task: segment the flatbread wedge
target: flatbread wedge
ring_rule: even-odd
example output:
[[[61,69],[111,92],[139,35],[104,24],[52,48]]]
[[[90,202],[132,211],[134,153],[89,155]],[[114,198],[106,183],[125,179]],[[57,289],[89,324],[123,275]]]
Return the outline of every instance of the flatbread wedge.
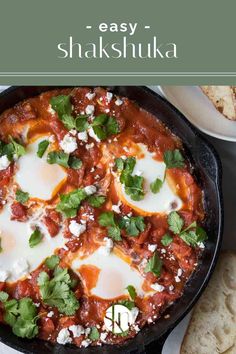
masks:
[[[226,252],[221,255],[215,271],[209,284],[195,307],[187,330],[181,347],[181,354],[236,354],[236,253],[230,252]]]
[[[219,112],[221,113],[227,118],[231,120],[236,120],[236,105],[235,90],[235,86],[200,86],[203,92],[211,101]]]

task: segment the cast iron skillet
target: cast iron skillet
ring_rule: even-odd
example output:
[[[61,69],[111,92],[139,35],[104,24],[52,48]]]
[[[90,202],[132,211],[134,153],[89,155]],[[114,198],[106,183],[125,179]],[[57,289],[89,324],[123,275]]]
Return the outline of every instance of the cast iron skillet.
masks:
[[[197,129],[193,127],[179,111],[159,95],[144,87],[119,86],[115,86],[108,89],[119,95],[125,96],[132,100],[135,100],[141,107],[155,115],[169,127],[175,134],[181,138],[184,144],[185,150],[194,167],[195,176],[203,189],[205,193],[205,208],[207,215],[205,227],[209,236],[207,243],[198,267],[187,284],[183,296],[170,307],[154,325],[147,326],[133,339],[121,346],[111,346],[107,345],[100,347],[89,347],[85,349],[80,349],[75,347],[55,345],[36,339],[30,341],[21,339],[13,335],[9,327],[0,325],[0,341],[24,353],[33,354],[45,354],[49,353],[68,354],[113,354],[128,353],[132,354],[145,353],[161,353],[161,349],[166,338],[171,331],[192,307],[204,289],[213,271],[216,262],[220,247],[223,227],[223,205],[221,189],[221,164],[218,155],[211,145],[204,139]],[[0,114],[6,109],[11,107],[20,101],[39,94],[44,91],[53,89],[56,87],[31,87],[13,87],[0,94]],[[168,314],[168,318],[164,317]]]

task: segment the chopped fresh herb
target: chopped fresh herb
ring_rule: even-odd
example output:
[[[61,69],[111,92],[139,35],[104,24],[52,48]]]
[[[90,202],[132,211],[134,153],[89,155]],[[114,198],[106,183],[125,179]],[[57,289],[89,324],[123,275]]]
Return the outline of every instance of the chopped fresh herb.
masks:
[[[42,234],[38,228],[36,228],[31,235],[29,239],[29,246],[32,248],[39,244],[42,240],[43,239],[43,235]]]
[[[122,171],[123,170],[125,165],[125,161],[121,158],[116,158],[115,161],[116,169],[117,167],[118,171]]]
[[[184,223],[184,221],[181,217],[177,212],[171,212],[168,217],[168,220],[169,228],[174,234],[178,234],[181,239],[190,246],[195,247],[199,246],[199,244],[203,242],[207,239],[207,235],[204,229],[198,226],[197,225],[196,220],[183,230]]]
[[[45,265],[51,270],[52,270],[59,264],[60,260],[60,259],[57,255],[53,255],[49,257],[45,260]]]
[[[25,155],[26,152],[24,147],[13,139],[12,137],[8,137],[10,138],[10,142],[7,144],[1,141],[0,144],[0,155],[7,155],[8,158],[11,162],[15,156],[18,158],[24,155]]]
[[[153,253],[155,254],[149,259],[147,264],[144,270],[146,274],[148,272],[152,272],[155,276],[159,277],[161,274],[162,266],[162,262],[157,253]]]
[[[35,337],[38,333],[38,329],[37,322],[38,318],[37,313],[37,309],[31,298],[26,297],[19,300],[14,299],[8,300],[9,297],[7,293],[3,292],[0,292],[0,300],[3,304],[4,310],[4,320],[7,324],[11,326],[14,334],[22,338],[26,338],[30,339]]]
[[[50,279],[49,275],[45,272],[40,272],[38,279],[38,283],[40,291],[40,294],[44,303],[49,306],[54,306],[58,308],[59,312],[69,316],[73,316],[79,307],[79,303],[71,289],[72,287],[72,281],[67,269],[62,268],[58,267],[54,268],[53,277]]]
[[[120,303],[119,304],[124,306],[128,308],[130,310],[132,310],[135,306],[135,305],[134,301],[126,300],[122,300],[118,302]]]
[[[64,125],[68,130],[75,129],[76,127],[76,121],[74,117],[70,115],[66,114],[65,114],[63,115],[62,115],[60,119]]]
[[[128,157],[126,160],[119,158],[115,160],[115,163],[117,168],[121,173],[120,177],[120,181],[125,187],[125,192],[130,196],[132,200],[138,201],[143,199],[144,195],[143,185],[144,179],[142,176],[134,175],[133,177],[132,173],[134,169],[136,163],[136,159],[133,157]]]
[[[71,156],[70,155],[68,164],[70,168],[75,169],[80,169],[82,165],[82,161],[78,158],[74,157],[76,156]]]
[[[131,299],[134,300],[135,300],[135,299],[137,295],[136,291],[134,287],[135,286],[129,285],[125,288],[127,289]]]
[[[144,218],[140,216],[135,217],[131,217],[125,216],[120,219],[119,224],[120,228],[125,229],[127,234],[135,237],[145,230],[145,226]]]
[[[60,95],[51,98],[50,103],[53,109],[57,112],[59,117],[61,118],[64,115],[71,115],[72,109],[71,101],[70,100],[70,96],[64,95]]]
[[[101,214],[100,215],[98,220],[100,225],[106,227],[108,227],[108,236],[117,241],[121,241],[122,239],[120,235],[120,231],[119,227],[116,222],[114,217],[114,213],[109,211],[110,212],[104,212]]]
[[[29,198],[29,193],[21,191],[22,190],[17,190],[16,193],[16,199],[19,203],[23,203],[22,204],[27,202]]]
[[[164,152],[164,161],[165,163],[167,168],[183,168],[185,164],[184,159],[180,151],[181,150],[176,149],[174,150],[168,150]]]
[[[97,195],[92,195],[88,197],[87,200],[91,206],[97,208],[104,204],[104,203],[106,199],[106,197],[105,196]]]
[[[157,194],[160,190],[163,184],[163,182],[158,178],[156,178],[156,180],[150,184],[150,188],[152,192],[152,193]]]
[[[58,205],[57,206],[57,210],[62,213],[67,217],[74,217],[77,215],[77,211],[80,206],[81,202],[86,199],[87,195],[84,189],[78,189],[66,194],[64,194],[60,195],[60,201]]]
[[[173,239],[171,236],[172,235],[166,234],[162,237],[161,242],[163,246],[167,246],[171,244],[169,243],[172,243]]]
[[[47,158],[47,162],[50,164],[57,164],[66,168],[67,167],[69,167],[68,163],[69,161],[69,154],[65,153],[62,151],[52,151],[48,153]]]
[[[179,234],[181,231],[184,224],[184,222],[180,215],[175,211],[173,211],[168,215],[168,219],[169,229],[175,234]]]
[[[43,158],[42,157],[47,149],[49,145],[49,141],[48,140],[44,140],[40,142],[38,146],[37,155],[39,158]]]
[[[100,336],[98,329],[96,327],[92,327],[90,332],[89,335],[89,339],[93,341],[95,341],[99,340]]]
[[[144,178],[141,176],[134,175],[136,176],[128,175],[126,175],[126,177],[124,181],[125,188],[125,192],[129,195],[130,195],[131,199],[135,201],[139,201],[143,199],[144,197],[144,193],[143,186]]]
[[[88,119],[88,117],[86,116],[77,116],[75,122],[75,127],[79,132],[83,132],[87,130],[89,126]]]
[[[109,136],[114,134],[118,134],[120,130],[119,127],[119,125],[116,119],[117,118],[107,116],[106,114],[102,114],[98,116],[93,120],[92,127],[94,132],[100,140],[104,140]]]

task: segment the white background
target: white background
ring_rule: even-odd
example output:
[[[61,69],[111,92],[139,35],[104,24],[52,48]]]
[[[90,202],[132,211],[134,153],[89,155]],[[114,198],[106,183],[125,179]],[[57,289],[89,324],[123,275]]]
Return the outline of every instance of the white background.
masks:
[[[236,219],[235,215],[236,195],[236,143],[224,141],[209,137],[206,138],[214,145],[220,156],[222,161],[223,167],[223,187],[225,206],[225,227],[223,245],[223,249],[236,249],[235,235],[236,231]],[[189,319],[189,314],[172,332],[169,336],[164,346],[162,354],[179,354],[180,345]],[[0,354],[16,354],[20,352],[18,352],[0,343]],[[160,93],[158,86],[151,86],[152,89]],[[7,87],[4,86],[0,86],[0,92]],[[222,119],[222,125],[224,122]]]

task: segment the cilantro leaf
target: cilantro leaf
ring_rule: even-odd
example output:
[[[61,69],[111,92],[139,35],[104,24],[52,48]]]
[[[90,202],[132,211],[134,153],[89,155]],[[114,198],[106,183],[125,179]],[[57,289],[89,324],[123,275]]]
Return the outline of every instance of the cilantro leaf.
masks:
[[[8,300],[9,296],[6,292],[2,291],[0,291],[0,301],[2,302],[6,302]]]
[[[118,304],[120,304],[126,307],[130,310],[132,310],[135,306],[135,305],[134,301],[126,300],[122,300],[118,302],[120,303]]]
[[[66,168],[70,166],[68,164],[69,158],[69,154],[66,153],[62,151],[52,151],[48,153],[47,158],[47,162],[50,164],[57,164]]]
[[[60,258],[56,255],[53,255],[51,256],[47,258],[46,257],[45,264],[50,270],[51,270],[55,268],[59,263],[60,262]]]
[[[19,203],[23,203],[22,204],[27,202],[29,198],[29,193],[25,192],[22,191],[18,189],[16,192],[16,199]]]
[[[169,229],[175,234],[179,234],[181,231],[184,224],[184,222],[180,215],[175,211],[173,211],[168,215],[168,219],[167,220],[169,225]]]
[[[3,142],[1,142],[0,151],[1,149],[1,156],[3,155],[7,155],[8,159],[11,161],[13,160],[14,156],[14,155],[18,158],[26,154],[25,148],[22,145],[17,142],[10,136],[10,138],[9,136],[10,142],[7,144]]]
[[[69,162],[68,163],[70,168],[75,169],[80,169],[82,165],[82,161],[78,158],[74,156],[70,156],[69,158]]]
[[[89,128],[88,117],[86,116],[77,116],[75,122],[75,127],[79,132],[83,132],[87,130]]]
[[[14,153],[18,158],[24,155],[25,155],[26,151],[24,147],[13,139],[14,138],[10,137],[11,143],[13,146]]]
[[[58,204],[56,209],[67,217],[75,217],[77,213],[77,211],[82,201],[86,199],[87,195],[85,191],[82,189],[78,189],[66,194],[61,194],[60,197],[60,201]]]
[[[144,231],[146,226],[144,220],[144,218],[140,216],[135,217],[131,217],[125,216],[124,217],[123,216],[119,222],[119,225],[120,227],[125,229],[127,234],[135,237],[139,235],[139,233]]]
[[[125,186],[125,191],[129,196],[130,194],[131,199],[135,201],[139,201],[143,199],[144,197],[144,193],[143,186],[144,178],[141,176],[136,176],[138,175],[133,176],[131,175],[127,175],[124,182]]]
[[[110,211],[106,212],[101,213],[98,219],[100,225],[105,227],[110,226],[116,226],[115,220],[114,217],[114,213]]]
[[[89,339],[91,339],[93,341],[99,340],[100,336],[98,329],[96,327],[92,327],[89,335]]]
[[[109,211],[110,212],[105,212],[101,213],[98,219],[100,225],[106,227],[108,227],[108,236],[117,241],[121,241],[122,239],[120,235],[120,231],[119,227],[116,222],[114,217],[114,213]]]
[[[115,161],[116,169],[117,167],[118,171],[122,171],[123,170],[125,165],[125,161],[121,158],[116,158]]]
[[[43,239],[43,235],[42,234],[38,228],[36,228],[31,235],[29,239],[29,246],[32,248],[39,244],[42,240]]]
[[[134,300],[135,300],[135,299],[137,295],[136,291],[134,287],[135,286],[129,285],[125,288],[127,289],[131,299]]]
[[[173,239],[168,233],[164,235],[161,240],[162,245],[166,246],[170,245],[171,242],[172,244]]]
[[[97,195],[92,195],[88,197],[87,200],[91,206],[97,208],[104,204],[104,203],[106,199],[106,197],[105,196]]]
[[[163,182],[158,178],[156,178],[156,180],[150,184],[150,188],[152,192],[152,193],[157,194],[160,190],[163,184]]]
[[[174,150],[168,150],[164,152],[164,161],[166,165],[167,168],[183,168],[185,164],[183,156],[178,148]]]
[[[11,326],[14,334],[22,338],[28,338],[30,339],[34,337],[38,334],[38,327],[36,323],[38,318],[37,313],[37,309],[33,302],[31,298],[23,298],[18,301],[15,299],[9,300],[4,294],[4,321]]]
[[[72,110],[72,106],[70,100],[70,96],[66,95],[57,95],[59,96],[52,97],[50,101],[50,103],[52,107],[57,113],[60,118],[64,115],[71,115]]]
[[[42,157],[47,149],[49,145],[49,141],[48,140],[45,140],[41,141],[38,145],[37,155],[39,158],[43,158]]]
[[[196,247],[200,244],[199,243],[203,242],[207,239],[207,235],[204,229],[200,228],[202,227],[198,227],[194,230],[190,230],[189,232],[184,231],[180,234],[180,238],[186,243],[190,246]]]
[[[65,314],[69,316],[74,315],[79,307],[79,303],[71,289],[72,283],[70,276],[67,269],[63,269],[58,267],[54,271],[52,279],[51,280],[46,272],[40,272],[38,279],[38,283],[42,299],[45,304],[50,306],[54,306],[58,308],[59,312]]]
[[[122,239],[120,235],[120,230],[118,226],[110,226],[112,227],[108,227],[108,236],[116,241],[121,241]]]
[[[69,130],[76,128],[76,121],[74,117],[70,115],[66,114],[63,114],[60,119],[66,128]]]
[[[144,270],[145,273],[150,272],[152,272],[155,276],[159,277],[161,274],[162,266],[162,262],[157,253],[153,253],[155,254],[149,259],[147,264]]]
[[[100,140],[104,140],[109,136],[114,134],[118,134],[120,130],[119,127],[119,125],[115,117],[110,117],[105,114],[102,114],[94,118],[92,125],[92,128],[94,132]]]

